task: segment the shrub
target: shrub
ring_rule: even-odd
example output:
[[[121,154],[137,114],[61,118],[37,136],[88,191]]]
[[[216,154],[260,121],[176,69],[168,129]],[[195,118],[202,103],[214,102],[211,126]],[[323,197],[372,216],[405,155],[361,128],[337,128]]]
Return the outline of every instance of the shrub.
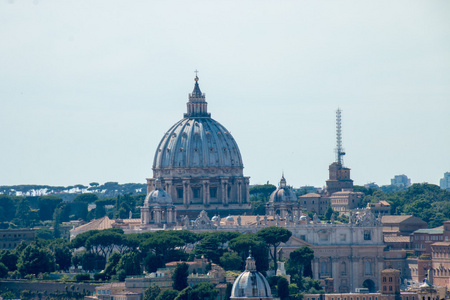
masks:
[[[80,273],[75,276],[75,280],[78,281],[87,281],[91,280],[91,278],[89,274],[85,273]]]

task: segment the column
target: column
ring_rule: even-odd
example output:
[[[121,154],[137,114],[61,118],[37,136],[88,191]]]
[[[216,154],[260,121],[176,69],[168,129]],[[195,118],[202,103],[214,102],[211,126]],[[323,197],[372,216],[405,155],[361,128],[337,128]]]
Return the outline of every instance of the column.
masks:
[[[189,181],[187,180],[183,180],[183,201],[184,205],[189,205],[190,197],[189,198],[190,192],[190,188]]]
[[[242,204],[242,184],[240,180],[237,182],[237,186],[238,190],[237,193],[238,203],[241,204]]]
[[[312,266],[313,270],[313,275],[314,279],[319,280],[319,259],[314,257]]]
[[[245,199],[246,201],[244,202],[249,203],[250,203],[249,188],[249,179],[248,177],[244,179],[246,191],[245,194],[246,192],[246,199]]]
[[[331,260],[331,269],[332,267],[331,273],[332,277],[334,280],[334,288],[335,292],[338,292],[339,290],[340,280],[339,267],[338,263],[339,263],[338,257],[332,257]]]
[[[205,205],[209,205],[209,188],[208,181],[204,180],[206,181],[202,181],[203,197],[203,204]]]
[[[228,205],[228,184],[227,180],[222,180],[222,204],[227,205]]]

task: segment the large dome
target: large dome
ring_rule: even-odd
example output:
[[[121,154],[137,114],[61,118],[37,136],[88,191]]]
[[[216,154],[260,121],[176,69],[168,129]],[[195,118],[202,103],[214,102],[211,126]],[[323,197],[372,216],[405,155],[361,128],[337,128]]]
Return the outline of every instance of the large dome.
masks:
[[[186,117],[178,122],[169,129],[160,142],[155,155],[153,168],[158,168],[162,169],[169,168],[201,168],[220,167],[243,168],[242,160],[238,146],[234,139],[226,128],[212,118],[195,118]]]
[[[179,121],[168,130],[160,142],[156,151],[153,164],[154,177],[158,177],[164,175],[164,170],[173,169],[178,169],[181,176],[183,173],[182,169],[214,169],[212,170],[203,170],[210,174],[222,172],[217,168],[222,168],[227,173],[234,175],[243,175],[243,164],[241,155],[238,146],[236,142],[228,130],[218,122],[213,119],[207,111],[207,103],[205,100],[205,95],[201,93],[198,83],[198,77],[196,77],[196,81],[193,93],[189,95],[189,101],[187,104],[187,112],[182,120]]]

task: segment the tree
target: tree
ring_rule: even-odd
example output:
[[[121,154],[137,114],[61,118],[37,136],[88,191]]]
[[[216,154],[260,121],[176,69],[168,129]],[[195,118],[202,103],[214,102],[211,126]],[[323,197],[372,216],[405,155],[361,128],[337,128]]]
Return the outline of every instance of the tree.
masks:
[[[243,234],[229,241],[229,248],[239,254],[242,260],[242,269],[251,249],[252,255],[255,259],[256,263],[256,267],[259,272],[263,272],[268,270],[269,265],[268,260],[269,253],[265,242],[258,235],[254,234]]]
[[[55,244],[49,246],[52,250],[54,255],[56,266],[57,266],[59,270],[63,270],[66,271],[70,269],[71,263],[72,254],[67,244],[63,243],[53,243]]]
[[[77,249],[81,247],[86,247],[86,241],[92,236],[93,236],[101,231],[99,230],[89,230],[91,231],[84,232],[78,235],[71,241],[71,246],[69,246],[73,249]]]
[[[274,271],[277,267],[277,248],[281,243],[285,243],[288,241],[292,234],[289,230],[279,227],[272,226],[262,229],[256,234],[263,239],[267,244],[269,248],[269,252],[273,260],[274,264]],[[271,245],[273,248],[273,252],[270,248]]]
[[[4,264],[0,262],[0,278],[6,278],[8,274],[8,269]]]
[[[29,274],[37,275],[40,273],[52,272],[55,268],[55,264],[53,258],[53,254],[49,251],[40,247],[35,243],[32,243],[23,250],[19,257],[17,265],[18,270],[22,276]]]
[[[126,275],[139,275],[141,274],[140,261],[139,255],[135,252],[127,252],[121,257],[119,262],[117,266],[117,270],[125,270]]]
[[[185,263],[178,263],[176,267],[172,276],[173,284],[173,288],[178,291],[182,290],[188,286],[187,282],[187,278],[189,274],[188,272],[189,266]]]
[[[213,284],[212,284],[208,282],[202,282],[194,286],[191,292],[191,299],[194,300],[212,299],[216,299],[217,296],[219,292],[218,291]]]
[[[310,265],[312,260],[314,257],[314,252],[311,248],[307,246],[302,247],[297,249],[290,253],[290,256],[287,262],[286,268],[287,272],[291,275],[293,280],[298,284],[301,284],[301,278],[303,277],[305,268]]]
[[[164,262],[168,262],[171,259],[172,255],[171,255],[175,248],[181,247],[185,245],[184,241],[172,233],[168,231],[159,231],[152,234],[148,239],[141,243],[140,248],[144,253],[151,251],[157,256],[161,256]]]
[[[144,261],[144,266],[145,270],[149,273],[158,271],[157,270],[157,269],[162,267],[165,265],[164,260],[164,259],[161,255],[157,255],[152,252],[149,252],[145,258]]]
[[[82,193],[84,194],[80,194],[74,198],[73,202],[79,202],[90,203],[94,203],[97,199],[98,201],[98,197],[96,194],[90,193]]]
[[[159,294],[160,294],[161,290],[158,286],[153,286],[146,289],[144,295],[143,300],[152,300],[156,299]]]
[[[44,221],[45,220],[52,220],[54,212],[57,207],[62,201],[62,199],[58,197],[51,195],[47,196],[43,196],[38,198],[39,214],[40,220]]]
[[[174,300],[178,294],[178,292],[173,290],[166,290],[162,292],[156,297],[156,300]]]
[[[284,300],[289,299],[289,284],[286,278],[282,277],[281,277],[278,279],[277,286],[278,297],[281,299],[279,300]]]
[[[122,234],[116,232],[112,230],[103,230],[92,236],[87,239],[85,245],[86,249],[92,252],[105,257],[109,257],[109,256],[115,248],[122,248],[126,242],[126,241]]]
[[[328,206],[328,207],[325,213],[325,220],[329,220],[328,221],[330,220],[332,215],[333,215],[333,209],[330,207],[332,206]]]
[[[225,252],[220,258],[220,265],[226,270],[241,270],[242,264],[243,266],[243,261],[241,257],[235,252]]]
[[[17,264],[18,256],[15,251],[12,251],[3,249],[3,250],[0,251],[0,263],[2,263],[7,267],[9,271],[14,271],[17,269],[16,264]]]

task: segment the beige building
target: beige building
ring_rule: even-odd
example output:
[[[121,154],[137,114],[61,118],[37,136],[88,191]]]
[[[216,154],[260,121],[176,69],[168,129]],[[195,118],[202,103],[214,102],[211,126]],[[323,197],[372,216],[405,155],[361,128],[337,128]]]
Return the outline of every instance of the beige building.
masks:
[[[351,210],[359,207],[364,194],[360,192],[354,192],[353,189],[343,189],[343,190],[333,193],[330,198],[330,204],[333,210],[337,211],[341,214],[347,213]]]

